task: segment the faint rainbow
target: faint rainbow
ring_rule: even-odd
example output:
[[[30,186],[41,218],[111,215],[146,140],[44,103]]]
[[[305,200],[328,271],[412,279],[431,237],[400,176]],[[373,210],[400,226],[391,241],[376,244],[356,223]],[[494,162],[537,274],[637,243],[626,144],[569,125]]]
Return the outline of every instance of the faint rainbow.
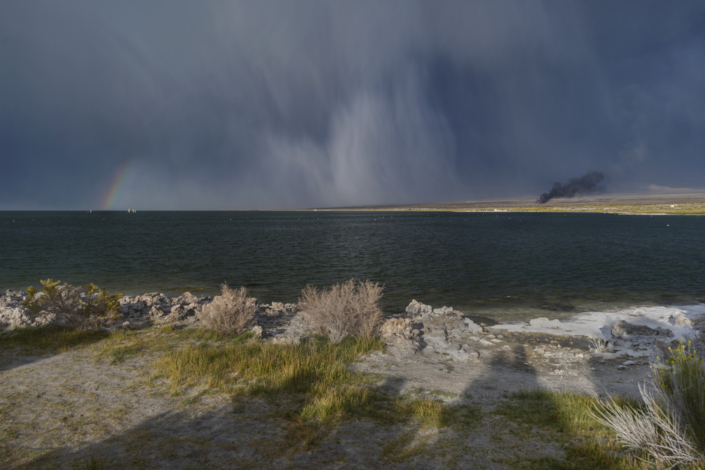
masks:
[[[101,210],[106,210],[113,209],[116,200],[125,186],[125,183],[129,175],[133,164],[133,160],[128,160],[119,166],[112,177],[110,185],[107,188],[103,197],[101,205]]]

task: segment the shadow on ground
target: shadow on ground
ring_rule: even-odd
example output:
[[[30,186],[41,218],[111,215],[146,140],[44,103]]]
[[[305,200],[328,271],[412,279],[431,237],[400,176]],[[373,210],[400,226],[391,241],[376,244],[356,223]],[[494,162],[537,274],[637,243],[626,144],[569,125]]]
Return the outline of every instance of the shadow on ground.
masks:
[[[153,396],[148,399],[162,402],[159,406],[146,405],[147,396],[135,400],[129,406],[142,407],[144,416],[129,426],[116,426],[105,439],[95,439],[88,433],[82,436],[83,442],[75,437],[53,445],[42,443],[41,432],[27,430],[28,437],[33,433],[41,436],[24,440],[21,445],[27,445],[27,457],[11,462],[10,468],[388,468],[511,468],[541,461],[559,469],[567,454],[562,442],[555,439],[556,434],[569,429],[570,423],[562,413],[560,403],[551,401],[548,395],[524,395],[518,399],[512,394],[518,390],[535,390],[540,386],[535,369],[522,361],[527,353],[522,345],[516,345],[513,350],[497,351],[485,364],[484,373],[462,377],[463,371],[459,368],[454,371],[457,380],[466,383],[460,396],[444,397],[453,406],[444,406],[439,428],[414,421],[381,424],[370,419],[348,419],[330,426],[287,419],[277,403],[250,398],[233,402],[226,396],[207,395],[190,402],[184,397]],[[389,376],[376,387],[390,399],[409,397],[408,381],[402,377]],[[68,405],[67,412],[73,427],[80,426],[82,411],[89,403],[78,401]],[[124,400],[120,395],[92,399],[94,409],[108,408],[112,403],[99,403],[104,400]],[[96,372],[119,373],[121,367],[104,364],[96,367]],[[434,398],[433,393],[422,392],[419,396]],[[518,383],[507,382],[506,377],[516,377]],[[75,366],[86,368],[87,362]]]
[[[67,351],[92,345],[108,337],[111,334],[103,330],[89,331],[71,330],[53,326],[47,326],[36,328],[24,328],[0,333],[0,371],[6,371],[34,363]]]
[[[467,397],[461,397],[453,407],[444,407],[444,415],[438,418],[444,425],[439,429],[412,421],[393,424],[379,424],[370,419],[350,419],[328,427],[322,425],[312,432],[317,436],[313,443],[306,443],[312,433],[311,424],[283,418],[277,404],[253,399],[238,402],[235,407],[227,398],[202,411],[186,406],[150,417],[129,429],[96,443],[50,449],[40,457],[16,464],[16,468],[253,468],[407,468],[411,465],[417,468],[512,468],[505,462],[526,455],[544,456],[557,454],[558,450],[546,445],[523,442],[516,448],[509,449],[496,438],[500,429],[494,419],[485,419],[480,406]],[[497,383],[490,375],[501,376],[506,367],[511,367],[506,358],[496,357],[486,380],[475,380],[466,387],[466,396],[487,396],[487,383]],[[391,399],[398,398],[405,387],[405,379],[390,377],[377,387]]]

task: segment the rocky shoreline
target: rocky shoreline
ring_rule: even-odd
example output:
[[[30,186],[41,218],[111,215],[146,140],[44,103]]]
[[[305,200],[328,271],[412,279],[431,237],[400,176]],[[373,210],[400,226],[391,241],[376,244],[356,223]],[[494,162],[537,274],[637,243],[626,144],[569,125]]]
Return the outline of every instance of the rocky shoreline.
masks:
[[[600,393],[619,383],[629,384],[619,389],[620,393],[636,393],[636,381],[648,376],[650,366],[680,340],[693,340],[698,346],[702,339],[701,332],[705,326],[705,306],[637,308],[579,314],[565,320],[533,319],[529,321],[492,325],[478,324],[452,307],[435,308],[413,300],[403,313],[386,317],[380,329],[381,337],[387,345],[387,353],[368,360],[368,364],[377,363],[406,362],[407,375],[401,374],[410,387],[425,379],[419,377],[420,364],[443,362],[461,365],[468,369],[460,379],[455,373],[450,381],[466,382],[470,375],[482,374],[483,367],[500,362],[516,373],[529,372],[533,377],[531,384],[551,388],[563,383],[563,377],[573,377],[572,386],[588,393]],[[213,301],[208,297],[197,297],[187,292],[177,297],[169,297],[160,293],[150,293],[134,297],[123,297],[120,301],[122,318],[111,329],[137,329],[155,326],[198,327],[198,312]],[[274,302],[270,304],[259,304],[252,331],[261,340],[284,344],[295,344],[314,333],[306,312],[299,309],[298,305]],[[25,293],[9,291],[0,296],[0,329],[42,326],[52,319],[33,320],[22,305]],[[613,374],[626,370],[633,371],[633,380],[614,380]],[[515,383],[521,385],[527,381],[515,376]]]

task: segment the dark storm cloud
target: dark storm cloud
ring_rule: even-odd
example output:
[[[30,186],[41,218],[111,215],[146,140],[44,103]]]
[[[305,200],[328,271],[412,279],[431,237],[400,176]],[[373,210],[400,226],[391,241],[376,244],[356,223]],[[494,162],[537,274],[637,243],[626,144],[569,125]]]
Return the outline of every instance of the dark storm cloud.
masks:
[[[605,171],[615,191],[653,184],[665,186],[702,186],[705,146],[705,7],[702,2],[542,2],[534,1],[390,2],[174,2],[7,1],[0,3],[0,149],[3,179],[0,191],[0,208],[95,208],[102,205],[119,208],[271,208],[454,200],[531,195],[556,181],[591,170]]]

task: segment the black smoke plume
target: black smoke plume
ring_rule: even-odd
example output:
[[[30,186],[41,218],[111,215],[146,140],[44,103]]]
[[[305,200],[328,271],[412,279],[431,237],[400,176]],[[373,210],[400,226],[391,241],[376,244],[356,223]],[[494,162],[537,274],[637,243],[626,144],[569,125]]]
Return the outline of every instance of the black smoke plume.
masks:
[[[597,171],[592,171],[579,178],[570,178],[567,184],[563,184],[556,182],[551,190],[542,194],[537,200],[537,203],[543,204],[554,198],[570,198],[581,195],[604,191],[604,186],[603,182],[604,178],[604,173]]]

